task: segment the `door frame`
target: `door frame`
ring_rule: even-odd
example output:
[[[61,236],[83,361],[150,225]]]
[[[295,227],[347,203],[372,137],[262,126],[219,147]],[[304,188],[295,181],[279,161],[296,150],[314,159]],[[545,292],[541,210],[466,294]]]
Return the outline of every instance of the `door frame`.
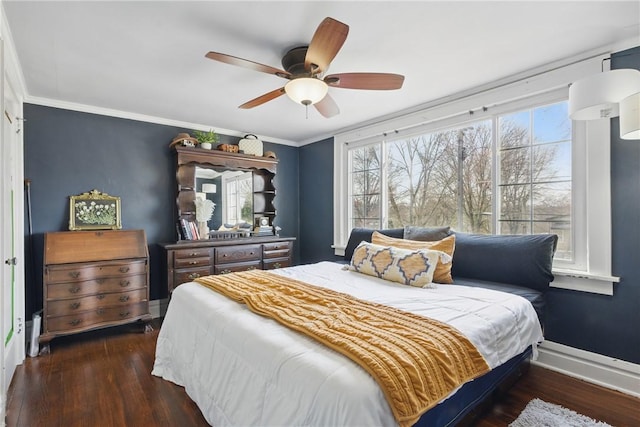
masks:
[[[10,203],[10,218],[4,218],[6,210],[0,211],[0,221],[11,220],[13,224],[8,231],[4,227],[0,227],[0,242],[12,239],[11,250],[9,254],[4,246],[0,244],[0,265],[4,268],[6,259],[16,257],[17,265],[13,267],[12,301],[5,301],[4,290],[0,293],[0,306],[3,312],[7,308],[14,311],[12,317],[13,332],[8,346],[5,345],[4,335],[0,347],[0,358],[2,365],[0,372],[0,425],[3,425],[5,420],[7,391],[16,367],[24,361],[26,354],[25,323],[25,273],[24,216],[24,180],[23,105],[26,94],[23,76],[1,2],[0,0],[0,69],[2,77],[0,81],[0,112],[4,115],[7,108],[12,111],[8,116],[4,116],[0,133],[0,151],[3,159],[11,158],[11,162],[0,162],[0,193],[2,197],[1,203]],[[0,316],[0,330],[5,331],[4,320]],[[5,141],[5,135],[10,135],[11,142]],[[11,118],[11,125],[8,122],[7,118]]]

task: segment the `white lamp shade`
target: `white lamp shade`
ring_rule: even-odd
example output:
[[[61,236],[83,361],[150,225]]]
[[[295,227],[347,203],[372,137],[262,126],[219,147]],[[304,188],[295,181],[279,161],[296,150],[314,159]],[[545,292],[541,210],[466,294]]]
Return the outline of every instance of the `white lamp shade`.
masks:
[[[620,102],[620,135],[622,139],[640,139],[640,92],[632,95],[624,99]]]
[[[217,188],[216,184],[207,183],[203,183],[202,186],[202,192],[207,193],[216,193],[217,189]]]
[[[622,69],[604,72],[582,79],[572,84],[569,89],[569,115],[574,120],[591,120],[614,117],[619,114],[619,102],[632,94],[640,92],[640,71],[631,69]]]
[[[306,105],[314,104],[322,100],[328,92],[328,87],[325,82],[316,78],[303,77],[290,80],[284,87],[286,93],[294,102]]]

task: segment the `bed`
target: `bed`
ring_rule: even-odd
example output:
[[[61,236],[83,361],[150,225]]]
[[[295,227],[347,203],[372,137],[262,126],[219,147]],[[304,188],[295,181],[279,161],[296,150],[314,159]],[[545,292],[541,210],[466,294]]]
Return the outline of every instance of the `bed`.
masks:
[[[199,283],[189,282],[174,289],[158,338],[153,374],[184,387],[186,392],[198,406],[209,423],[216,426],[233,425],[408,425],[406,421],[398,422],[396,406],[388,404],[386,390],[363,367],[339,352],[274,320],[253,313],[247,306]],[[544,293],[553,277],[551,267],[558,236],[550,235],[522,236],[490,236],[455,233],[455,251],[451,269],[452,283],[424,288],[409,286],[344,268],[344,262],[353,266],[355,248],[372,241],[373,229],[353,229],[343,263],[327,262],[285,268],[263,273],[284,283],[298,281],[319,290],[329,289],[352,296],[367,304],[379,304],[447,324],[463,334],[482,356],[491,371],[453,387],[416,420],[415,426],[449,426],[459,422],[502,383],[528,361],[543,338]],[[432,241],[454,234],[448,229],[410,229],[377,230],[386,236]],[[233,283],[245,278],[227,275],[225,281]]]
[[[361,367],[345,356],[306,336],[253,313],[246,306],[197,283],[189,282],[174,289],[158,339],[155,363],[152,374],[183,386],[211,425],[394,425],[398,424],[378,383]],[[417,425],[454,425],[523,361],[529,358],[536,345],[543,339],[541,320],[541,291],[526,286],[495,281],[485,262],[479,277],[456,277],[453,284],[424,288],[412,287],[347,270],[340,263],[323,262],[275,270],[272,274],[349,294],[359,299],[382,304],[447,323],[463,333],[476,346],[492,371],[454,389],[418,420]],[[476,243],[485,248],[487,242],[460,234],[458,248],[463,270],[464,258],[473,255]],[[545,237],[542,252],[548,257],[549,247],[555,248],[555,240]],[[526,274],[527,262],[519,262],[519,275]],[[501,247],[512,257],[519,250]],[[530,248],[524,251],[538,263]],[[496,262],[501,265],[508,260],[503,257]]]

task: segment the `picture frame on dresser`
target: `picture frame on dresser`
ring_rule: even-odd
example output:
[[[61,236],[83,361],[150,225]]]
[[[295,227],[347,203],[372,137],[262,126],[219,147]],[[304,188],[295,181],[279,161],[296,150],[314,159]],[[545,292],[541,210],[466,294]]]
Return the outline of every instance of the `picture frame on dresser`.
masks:
[[[122,228],[121,215],[121,201],[120,197],[110,195],[94,189],[94,190],[70,197],[69,231],[94,230],[117,230]]]

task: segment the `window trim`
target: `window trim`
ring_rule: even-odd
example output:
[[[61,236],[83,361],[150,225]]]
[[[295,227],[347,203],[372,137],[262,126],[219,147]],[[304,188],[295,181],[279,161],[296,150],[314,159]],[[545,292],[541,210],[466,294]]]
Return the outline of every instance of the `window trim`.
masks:
[[[334,138],[334,242],[333,247],[336,255],[343,255],[349,234],[348,223],[348,148],[373,142],[382,139],[388,134],[395,134],[393,138],[406,136],[452,123],[461,124],[467,119],[479,120],[488,107],[492,115],[508,102],[511,108],[522,100],[528,104],[540,94],[545,99],[550,93],[566,91],[571,83],[581,78],[601,72],[603,59],[609,58],[607,53],[540,72],[516,81],[500,84],[483,91],[441,102],[425,109],[337,134]],[[587,231],[585,236],[576,227],[575,248],[585,251],[586,265],[573,268],[554,267],[555,280],[550,286],[566,289],[613,295],[613,284],[620,279],[611,275],[611,254],[610,141],[610,121],[605,119],[586,122],[573,122],[574,138],[580,139],[584,133],[586,150],[573,150],[573,167],[578,169],[572,175],[574,200],[573,219],[577,225],[582,219],[586,222],[581,228]],[[581,218],[576,217],[579,208],[588,213]],[[575,176],[585,176],[579,183]]]

